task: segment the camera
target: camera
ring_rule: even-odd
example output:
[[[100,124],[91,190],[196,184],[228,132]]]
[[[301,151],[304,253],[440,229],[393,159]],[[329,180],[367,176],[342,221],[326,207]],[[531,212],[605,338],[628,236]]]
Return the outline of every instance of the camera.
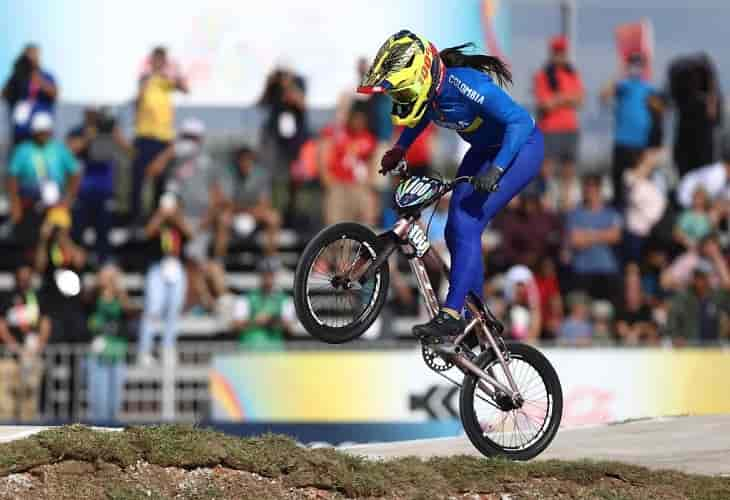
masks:
[[[100,134],[112,134],[116,125],[116,119],[111,111],[109,107],[101,107],[98,112],[97,125],[97,129]]]

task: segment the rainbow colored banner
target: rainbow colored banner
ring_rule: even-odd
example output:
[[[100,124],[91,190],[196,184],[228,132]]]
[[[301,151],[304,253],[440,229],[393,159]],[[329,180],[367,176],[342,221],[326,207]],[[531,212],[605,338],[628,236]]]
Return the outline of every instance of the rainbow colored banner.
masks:
[[[261,353],[244,353],[219,356],[214,359],[210,377],[213,420],[243,422],[423,422],[458,418],[458,389],[424,366],[419,349],[392,351],[344,351]],[[567,426],[602,423],[632,418],[684,414],[730,413],[730,352],[722,350],[602,349],[549,349],[544,352],[554,365],[561,379],[565,402],[563,424]],[[458,372],[448,375],[460,378]]]

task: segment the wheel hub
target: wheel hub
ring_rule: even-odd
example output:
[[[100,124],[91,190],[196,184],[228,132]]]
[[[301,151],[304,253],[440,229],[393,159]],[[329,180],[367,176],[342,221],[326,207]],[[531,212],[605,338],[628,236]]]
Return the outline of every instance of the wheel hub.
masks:
[[[494,398],[495,402],[501,410],[506,412],[511,411],[517,409],[521,406],[521,400],[519,404],[514,404],[518,402],[514,400],[507,394],[500,391],[496,391]]]
[[[336,289],[341,288],[344,290],[348,290],[353,288],[353,283],[349,278],[341,276],[334,276],[330,281],[332,286]]]

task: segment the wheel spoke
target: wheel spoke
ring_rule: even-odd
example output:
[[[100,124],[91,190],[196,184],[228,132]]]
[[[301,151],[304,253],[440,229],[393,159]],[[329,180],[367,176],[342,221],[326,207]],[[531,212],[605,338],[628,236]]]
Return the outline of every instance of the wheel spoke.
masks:
[[[374,251],[368,244],[348,236],[338,238],[323,247],[313,260],[306,278],[305,289],[308,307],[313,318],[322,325],[334,328],[347,328],[356,323],[370,307],[380,293],[376,293],[379,277],[378,273],[361,287],[358,282],[354,286],[348,282],[349,276],[355,266],[364,258],[375,259]]]
[[[552,404],[549,398],[546,383],[541,374],[527,359],[512,354],[511,360],[507,367],[523,400],[521,406],[507,411],[500,409],[496,403],[484,404],[477,399],[490,398],[479,389],[474,388],[474,411],[483,438],[506,450],[522,450],[527,448],[543,436],[552,413]],[[507,373],[498,361],[494,360],[484,369],[500,382],[509,386]]]

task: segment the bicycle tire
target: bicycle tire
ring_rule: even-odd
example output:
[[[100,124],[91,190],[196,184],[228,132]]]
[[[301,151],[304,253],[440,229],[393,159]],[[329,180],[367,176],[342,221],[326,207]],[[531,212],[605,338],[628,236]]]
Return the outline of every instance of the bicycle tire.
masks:
[[[479,378],[472,373],[465,376],[460,395],[460,415],[463,427],[472,444],[484,455],[488,457],[501,457],[513,460],[530,460],[544,451],[554,438],[559,428],[562,417],[563,405],[563,398],[561,385],[557,374],[553,367],[544,355],[532,346],[519,343],[508,343],[507,348],[512,358],[520,359],[530,365],[540,376],[545,386],[546,392],[552,399],[552,412],[539,439],[524,449],[515,450],[502,446],[486,436],[479,421],[474,408],[475,392]],[[498,361],[494,351],[490,349],[480,354],[474,362],[483,370]]]
[[[376,287],[365,314],[359,317],[353,322],[341,327],[335,327],[323,324],[316,316],[312,309],[307,292],[307,280],[312,267],[315,261],[328,245],[342,239],[351,239],[364,245],[371,253],[371,260],[375,259],[379,248],[377,235],[366,226],[352,222],[345,222],[333,225],[322,230],[310,242],[305,248],[297,265],[294,281],[294,303],[297,315],[300,321],[309,334],[324,342],[332,344],[339,344],[351,341],[362,335],[373,323],[380,313],[387,297],[389,282],[389,269],[387,263],[379,268],[373,277]]]

